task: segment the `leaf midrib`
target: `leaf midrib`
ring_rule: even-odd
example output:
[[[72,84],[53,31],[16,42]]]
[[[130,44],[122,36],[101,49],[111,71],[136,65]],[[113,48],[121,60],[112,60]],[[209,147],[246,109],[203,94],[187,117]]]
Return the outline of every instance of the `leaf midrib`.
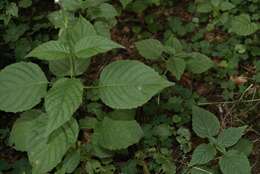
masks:
[[[174,85],[174,83],[168,82],[164,83],[150,84],[115,84],[107,85],[93,86],[95,87],[88,86],[85,88],[99,88],[97,89],[102,88],[118,87],[136,87],[140,86],[144,87],[149,86],[165,86],[165,85],[169,86]]]

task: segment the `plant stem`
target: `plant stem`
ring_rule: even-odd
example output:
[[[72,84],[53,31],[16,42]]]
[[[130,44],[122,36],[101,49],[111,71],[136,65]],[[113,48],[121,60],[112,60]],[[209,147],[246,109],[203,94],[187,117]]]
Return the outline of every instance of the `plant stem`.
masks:
[[[144,174],[150,174],[150,172],[145,161],[142,162],[143,170]]]
[[[193,167],[194,169],[204,172],[208,174],[213,174],[213,173],[198,167]]]
[[[75,75],[75,64],[74,57],[71,57],[70,60],[70,65],[71,69],[70,67],[71,70],[70,75],[72,79]]]
[[[101,87],[99,86],[85,86],[84,89],[99,89]]]

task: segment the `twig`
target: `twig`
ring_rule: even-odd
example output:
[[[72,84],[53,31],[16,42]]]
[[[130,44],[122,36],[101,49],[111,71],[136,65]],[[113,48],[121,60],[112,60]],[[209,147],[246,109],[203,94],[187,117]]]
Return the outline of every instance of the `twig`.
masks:
[[[198,103],[199,106],[212,105],[224,104],[228,104],[243,103],[247,103],[256,102],[260,102],[260,98],[258,99],[244,100],[240,101],[242,100],[227,101],[219,102],[214,102],[202,103]]]

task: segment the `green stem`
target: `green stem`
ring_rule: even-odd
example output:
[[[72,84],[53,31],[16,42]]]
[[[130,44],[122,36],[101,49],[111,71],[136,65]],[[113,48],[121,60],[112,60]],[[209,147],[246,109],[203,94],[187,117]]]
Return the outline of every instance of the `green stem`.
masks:
[[[215,145],[216,149],[223,154],[226,154],[226,149],[224,148],[222,148],[217,145]]]
[[[209,174],[213,174],[213,173],[198,167],[192,167],[195,169],[203,172]]]
[[[144,174],[150,174],[150,172],[147,165],[145,161],[143,161],[142,164]]]
[[[99,89],[101,87],[99,86],[85,86],[84,89]]]
[[[75,64],[74,57],[71,57],[70,60],[70,67],[71,73],[70,71],[70,76],[72,79],[75,75]]]

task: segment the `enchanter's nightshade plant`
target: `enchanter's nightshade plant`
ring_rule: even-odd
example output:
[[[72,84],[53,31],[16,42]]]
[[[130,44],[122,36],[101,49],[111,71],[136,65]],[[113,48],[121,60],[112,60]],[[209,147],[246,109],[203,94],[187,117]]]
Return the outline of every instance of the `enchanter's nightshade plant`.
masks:
[[[144,104],[156,94],[165,88],[174,85],[162,77],[150,67],[138,61],[130,60],[122,60],[114,62],[105,67],[101,73],[98,86],[84,86],[78,76],[84,73],[89,64],[91,57],[111,50],[124,47],[105,37],[98,35],[91,23],[84,18],[80,16],[75,23],[66,26],[65,28],[61,28],[59,39],[46,42],[33,49],[26,57],[29,58],[35,58],[49,62],[50,71],[56,76],[55,80],[50,83],[42,70],[37,64],[29,62],[23,62],[15,63],[4,68],[0,73],[0,110],[8,112],[24,112],[19,119],[15,122],[11,135],[11,141],[15,146],[16,150],[27,152],[32,166],[34,174],[40,174],[45,173],[51,170],[61,162],[68,149],[76,143],[79,131],[77,121],[72,117],[82,103],[84,89],[97,89],[101,99],[107,106],[117,109],[128,109],[135,108]],[[125,148],[139,141],[142,136],[142,130],[136,121],[116,121],[105,117],[99,127],[99,133],[101,137],[97,142],[103,148],[112,150]],[[129,137],[126,141],[116,143],[112,136],[111,127],[118,131],[118,136]],[[44,99],[43,108],[39,109],[41,105],[42,99]],[[38,109],[32,109],[37,106]]]

